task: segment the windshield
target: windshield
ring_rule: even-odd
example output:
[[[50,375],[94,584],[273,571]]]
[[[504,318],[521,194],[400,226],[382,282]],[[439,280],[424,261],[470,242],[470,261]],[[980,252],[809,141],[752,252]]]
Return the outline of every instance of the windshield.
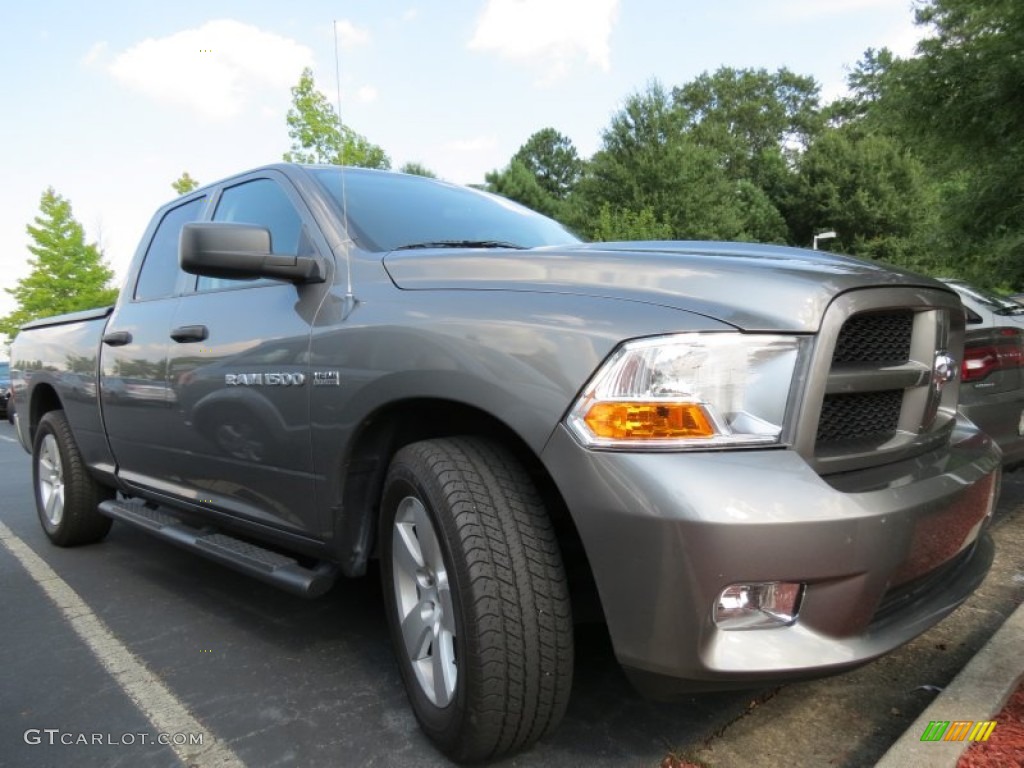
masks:
[[[431,247],[527,248],[578,243],[579,239],[557,222],[504,198],[474,189],[409,174],[345,168],[344,175],[347,214],[353,237],[363,248],[376,251],[389,251],[402,248]],[[313,168],[312,174],[343,210],[341,168]]]
[[[0,381],[9,382],[10,380],[9,363],[5,362],[0,362]]]

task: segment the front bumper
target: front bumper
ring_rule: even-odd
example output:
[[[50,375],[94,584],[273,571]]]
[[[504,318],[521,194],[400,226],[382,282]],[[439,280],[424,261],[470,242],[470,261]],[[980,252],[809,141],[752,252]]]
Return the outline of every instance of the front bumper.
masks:
[[[796,452],[785,449],[688,453],[635,453],[590,451],[580,446],[564,428],[557,429],[542,456],[570,509],[588,556],[618,659],[645,693],[660,696],[689,691],[752,686],[771,681],[829,674],[864,663],[903,644],[938,622],[971,594],[987,574],[994,550],[985,532],[999,487],[999,454],[989,438],[961,420],[949,447],[896,464],[823,479]],[[797,621],[791,626],[757,630],[720,630],[711,617],[718,595],[727,585],[767,581],[803,582],[807,585]]]

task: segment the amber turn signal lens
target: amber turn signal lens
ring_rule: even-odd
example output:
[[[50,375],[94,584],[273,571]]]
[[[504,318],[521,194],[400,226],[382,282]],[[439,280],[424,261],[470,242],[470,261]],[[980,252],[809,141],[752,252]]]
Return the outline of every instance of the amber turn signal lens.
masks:
[[[603,401],[592,405],[585,417],[585,422],[595,437],[615,439],[659,439],[704,438],[715,436],[715,431],[701,405],[694,403],[665,402]]]

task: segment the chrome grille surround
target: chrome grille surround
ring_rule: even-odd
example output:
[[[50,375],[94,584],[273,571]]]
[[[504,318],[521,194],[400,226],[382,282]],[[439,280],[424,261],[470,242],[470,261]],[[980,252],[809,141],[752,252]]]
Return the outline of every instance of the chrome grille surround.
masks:
[[[964,319],[957,297],[940,289],[888,287],[850,291],[837,297],[827,309],[809,365],[807,383],[797,409],[794,448],[822,475],[883,465],[926,452],[947,441],[956,417],[959,377],[939,385],[935,372],[937,356],[948,354],[959,363],[963,355]]]

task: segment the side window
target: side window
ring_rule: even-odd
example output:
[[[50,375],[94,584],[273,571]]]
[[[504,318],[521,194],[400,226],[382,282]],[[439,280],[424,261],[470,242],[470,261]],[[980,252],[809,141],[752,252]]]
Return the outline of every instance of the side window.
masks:
[[[295,254],[299,252],[302,235],[302,222],[299,214],[281,187],[272,179],[259,179],[225,189],[219,200],[213,221],[254,224],[268,228],[271,238],[271,252],[277,254]],[[198,291],[210,290],[237,284],[234,280],[201,276],[198,282]]]
[[[984,322],[982,317],[973,311],[969,308],[965,306],[964,309],[966,317],[966,324],[980,324]]]
[[[186,274],[180,269],[178,254],[180,233],[184,224],[198,220],[202,215],[205,198],[197,198],[167,212],[159,224],[145,255],[142,267],[136,284],[134,296],[135,300],[160,298],[175,294]]]

